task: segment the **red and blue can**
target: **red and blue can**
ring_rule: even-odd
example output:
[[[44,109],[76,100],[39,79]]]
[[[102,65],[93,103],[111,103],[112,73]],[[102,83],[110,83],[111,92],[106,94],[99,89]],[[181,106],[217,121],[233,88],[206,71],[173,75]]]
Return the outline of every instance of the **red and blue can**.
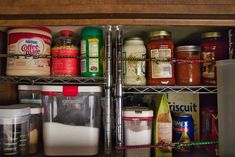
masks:
[[[173,116],[173,142],[185,143],[189,143],[193,141],[194,141],[194,122],[192,116],[193,115],[187,114],[176,114],[174,115]],[[188,147],[186,149],[186,147],[182,149],[181,148],[180,152],[190,152],[192,148]]]

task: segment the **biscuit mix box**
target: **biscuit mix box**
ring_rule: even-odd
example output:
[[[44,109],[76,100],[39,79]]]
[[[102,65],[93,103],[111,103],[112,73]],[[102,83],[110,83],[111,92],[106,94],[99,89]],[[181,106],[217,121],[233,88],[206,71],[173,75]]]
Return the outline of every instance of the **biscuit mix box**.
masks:
[[[200,120],[199,113],[200,115],[199,108],[199,94],[181,94],[169,93],[168,96],[168,103],[170,107],[171,112],[174,113],[182,113],[191,114],[193,118],[194,122],[194,137],[196,142],[200,141]]]

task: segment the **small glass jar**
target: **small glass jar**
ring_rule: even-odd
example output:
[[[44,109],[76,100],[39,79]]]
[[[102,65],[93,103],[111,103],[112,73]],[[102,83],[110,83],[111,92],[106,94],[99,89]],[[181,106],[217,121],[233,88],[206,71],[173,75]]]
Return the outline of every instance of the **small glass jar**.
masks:
[[[228,54],[227,49],[225,43],[222,38],[222,36],[220,32],[207,32],[202,34],[202,38],[203,40],[201,45],[202,53],[202,58],[205,62],[202,65],[202,83],[205,84],[211,84],[215,85],[216,83],[216,65],[215,61],[220,60],[226,59],[228,58]]]
[[[30,108],[23,106],[25,107],[19,106],[17,103],[16,105],[2,106],[0,106],[0,156],[3,157],[16,157],[27,156],[28,152],[29,140],[28,134],[29,136],[29,120]]]
[[[186,46],[178,46],[176,49],[176,57],[177,61],[176,66],[176,84],[179,85],[200,85],[201,78],[200,65],[200,61],[199,63],[201,52],[200,54],[201,50],[200,46],[188,45]]]
[[[72,31],[68,30],[63,30],[61,31],[60,32],[60,36],[59,38],[55,40],[55,45],[52,49],[52,72],[51,70],[52,75],[59,76],[75,76],[79,74],[79,70],[78,55],[78,49],[75,39],[72,37],[73,33]]]
[[[173,43],[171,39],[171,34],[169,31],[161,30],[162,31],[158,31],[150,32],[149,36],[150,40],[147,46],[148,51],[147,56],[148,59],[154,59],[157,61],[152,60],[148,62],[147,67],[147,84],[150,85],[174,85],[175,83],[174,70],[174,65],[172,61],[174,55],[173,51],[174,47]]]
[[[41,94],[40,89],[41,91],[41,86],[39,85],[18,85],[18,92],[19,96],[18,94],[19,103],[24,104],[41,104]]]
[[[126,60],[122,62],[124,62],[124,67],[123,72],[124,76],[124,84],[127,85],[146,85],[145,69],[146,61],[145,63],[146,49],[144,43],[144,42],[141,38],[137,37],[132,37],[134,38],[129,38],[129,39],[125,41],[123,56]],[[136,59],[143,59],[142,61],[134,60]]]

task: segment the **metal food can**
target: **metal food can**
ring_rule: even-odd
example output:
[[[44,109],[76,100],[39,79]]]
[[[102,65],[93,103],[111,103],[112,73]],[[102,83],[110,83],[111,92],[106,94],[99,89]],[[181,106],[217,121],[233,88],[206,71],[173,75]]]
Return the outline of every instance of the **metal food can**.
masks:
[[[193,115],[187,114],[177,114],[173,115],[173,142],[177,142],[185,144],[194,141],[194,122],[192,116]],[[191,152],[192,147],[184,147],[181,149],[176,151],[183,152]]]

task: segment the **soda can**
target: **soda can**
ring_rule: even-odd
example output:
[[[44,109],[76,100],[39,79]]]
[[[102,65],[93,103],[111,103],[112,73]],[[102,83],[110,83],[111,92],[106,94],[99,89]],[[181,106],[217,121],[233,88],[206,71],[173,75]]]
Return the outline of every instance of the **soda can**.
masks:
[[[189,143],[193,141],[194,141],[194,122],[192,116],[193,115],[187,114],[174,114],[173,117],[173,142],[185,143]],[[183,147],[183,148],[179,150],[175,150],[178,152],[190,152],[192,151],[192,147]]]

